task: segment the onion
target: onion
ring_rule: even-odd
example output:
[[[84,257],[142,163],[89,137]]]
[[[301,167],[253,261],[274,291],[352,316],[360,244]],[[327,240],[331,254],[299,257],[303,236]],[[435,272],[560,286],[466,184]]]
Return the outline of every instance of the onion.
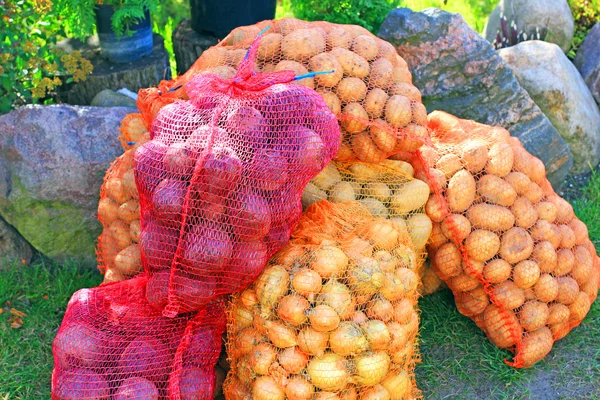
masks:
[[[387,390],[390,395],[390,400],[404,400],[409,392],[410,386],[410,380],[407,372],[403,370],[401,371],[393,371],[381,381],[381,385]]]
[[[281,366],[288,372],[292,374],[299,374],[306,366],[308,362],[308,355],[300,350],[297,346],[289,347],[281,351],[278,356],[278,361]]]
[[[236,357],[240,357],[247,354],[251,351],[260,343],[265,341],[267,338],[260,334],[256,329],[252,327],[248,327],[238,332],[235,337],[231,349],[232,354]]]
[[[304,248],[302,246],[298,246],[290,245],[282,249],[273,256],[273,260],[276,260],[277,263],[286,267],[287,268],[292,268],[297,266],[304,260],[306,256]]]
[[[288,323],[295,326],[300,325],[305,322],[307,318],[305,313],[310,308],[310,304],[304,297],[297,295],[289,295],[282,298],[279,302],[277,311],[279,318]]]
[[[393,320],[400,324],[406,324],[410,322],[413,314],[416,314],[413,307],[413,303],[407,298],[405,298],[395,302],[394,307]]]
[[[198,155],[199,154],[187,146],[186,142],[179,142],[171,145],[167,150],[164,157],[164,164],[166,172],[179,178],[189,179],[193,172]]]
[[[319,332],[310,327],[308,327],[299,332],[298,337],[298,346],[300,350],[310,355],[321,356],[324,352],[327,347],[329,336],[329,334],[323,332]]]
[[[368,318],[364,312],[360,311],[356,311],[350,316],[350,320],[355,323],[360,324],[361,324],[369,319]]]
[[[262,376],[257,378],[252,385],[252,400],[285,400],[285,395],[284,390],[278,385],[272,377],[268,376]]]
[[[232,378],[230,377],[227,381],[226,385],[225,390],[227,394],[227,398],[231,400],[247,400],[250,396],[250,392],[247,386],[240,380],[234,377]]]
[[[295,376],[289,380],[285,388],[285,394],[289,400],[308,400],[312,399],[315,391],[315,387],[305,379],[299,376]]]
[[[397,262],[396,258],[392,256],[390,252],[384,250],[380,250],[373,253],[373,257],[378,263],[383,273],[389,272],[394,273]]]
[[[349,381],[349,375],[346,369],[347,360],[339,355],[332,353],[327,353],[319,357],[314,358],[310,360],[308,365],[307,370],[312,382],[317,388],[328,391],[336,391],[344,389]]]
[[[392,303],[384,298],[380,294],[374,296],[371,302],[367,304],[366,314],[367,314],[369,318],[381,320],[385,322],[389,321],[392,317],[394,313],[394,307]]]
[[[292,286],[297,293],[308,298],[310,301],[314,301],[314,296],[321,290],[322,284],[322,280],[320,275],[316,272],[310,269],[306,268],[300,268],[294,275],[292,281]]]
[[[372,350],[385,350],[388,346],[391,340],[391,336],[387,327],[385,323],[381,321],[377,320],[369,320],[360,325],[365,333],[368,341]]]
[[[361,392],[361,400],[390,400],[390,395],[384,387],[379,384],[375,384],[377,385],[372,386]]]
[[[244,307],[250,309],[256,305],[258,304],[258,299],[254,290],[252,289],[245,289],[240,295],[239,300]]]
[[[402,325],[396,322],[388,322],[387,327],[391,336],[391,341],[388,347],[388,352],[393,353],[401,350],[408,344],[410,334],[409,331],[410,328],[406,325]]]
[[[357,400],[358,398],[358,394],[355,388],[351,387],[352,388],[348,388],[340,393],[340,400]]]
[[[384,298],[390,301],[394,301],[399,300],[407,296],[407,294],[416,281],[418,283],[416,276],[410,276],[402,272],[400,275],[387,273],[383,275],[385,276],[380,292]],[[411,270],[406,270],[413,274]],[[401,268],[399,268],[405,270],[407,269]]]
[[[276,347],[281,348],[286,348],[297,344],[296,330],[289,326],[277,321],[266,321],[265,326],[267,330],[267,334],[269,339]]]
[[[416,294],[416,292],[419,282],[419,278],[416,273],[412,269],[406,268],[397,268],[395,275],[401,280],[404,290],[404,297],[411,297]]]
[[[413,270],[414,270],[417,264],[418,256],[413,249],[403,244],[399,244],[392,252],[392,256],[396,257],[397,261],[397,265]]]
[[[267,267],[258,278],[255,284],[255,290],[259,300],[259,302],[264,311],[268,311],[288,292],[289,275],[285,268],[279,265]]]
[[[399,350],[394,352],[389,352],[393,363],[397,366],[407,366],[415,359],[413,354],[415,350],[413,346],[409,345],[404,347]]]
[[[341,249],[334,246],[324,246],[314,251],[312,260],[310,264],[311,268],[318,273],[321,277],[326,279],[333,276],[342,276],[348,265],[348,258]]]
[[[245,384],[251,384],[254,379],[256,378],[256,374],[252,368],[249,362],[249,356],[247,355],[238,359],[235,365],[236,374],[239,379]]]
[[[341,319],[349,319],[355,309],[355,297],[347,286],[333,278],[327,281],[325,285],[321,288],[320,292],[317,296],[316,301],[317,304],[324,304],[332,308],[339,315]]]
[[[235,331],[238,332],[245,328],[250,327],[253,325],[254,316],[251,310],[245,308],[240,305],[242,304],[237,304],[233,307],[234,309],[233,315]]]
[[[328,392],[320,391],[322,392],[317,392],[315,397],[314,400],[340,400],[340,398],[338,394],[332,392]]]
[[[354,237],[348,241],[344,243],[343,248],[344,252],[352,259],[355,259],[365,257],[371,257],[373,252],[373,248],[372,244],[368,241],[364,239],[358,237]]]
[[[376,260],[368,257],[364,257],[359,259],[349,268],[348,275],[349,284],[353,291],[359,294],[372,295],[376,293],[383,285],[385,278]]]
[[[392,222],[383,220],[384,221],[369,222],[363,235],[366,239],[370,241],[377,250],[392,250],[398,243],[399,235]]]
[[[391,363],[389,355],[384,351],[365,351],[354,358],[355,370],[354,381],[365,386],[372,386],[380,382],[387,374]]]
[[[263,375],[267,375],[272,363],[276,361],[277,353],[273,346],[267,343],[261,343],[256,345],[248,355],[248,363],[252,369],[256,374]]]
[[[267,335],[267,330],[266,325],[269,321],[261,315],[259,314],[255,314],[252,322],[252,326],[260,333],[263,335]]]
[[[315,307],[307,312],[312,328],[320,332],[329,332],[335,329],[339,326],[340,320],[339,316],[335,310],[331,307],[327,305],[322,304]]]
[[[352,322],[341,322],[338,328],[331,333],[329,339],[330,347],[333,352],[341,356],[351,356],[359,353],[365,350],[369,347],[367,340],[364,333],[356,323]]]

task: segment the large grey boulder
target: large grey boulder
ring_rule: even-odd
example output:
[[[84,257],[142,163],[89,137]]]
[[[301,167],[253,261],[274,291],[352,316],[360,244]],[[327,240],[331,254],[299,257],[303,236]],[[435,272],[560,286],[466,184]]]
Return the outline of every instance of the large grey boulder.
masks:
[[[594,26],[588,33],[583,43],[578,50],[574,62],[575,65],[578,69],[592,93],[597,103],[600,104],[600,22],[597,22]]]
[[[27,263],[32,260],[33,253],[33,249],[29,243],[10,225],[0,216],[0,263],[4,261],[11,262],[22,260]]]
[[[600,111],[592,95],[578,71],[557,45],[541,41],[526,41],[514,46],[500,50],[499,54],[507,63],[521,84],[552,123],[570,147],[574,158],[573,173],[585,173],[596,167],[600,161]]]
[[[544,162],[549,179],[556,189],[562,184],[572,165],[571,151],[552,124],[521,86],[511,71],[489,42],[482,38],[466,24],[460,15],[431,8],[420,12],[414,12],[408,9],[397,9],[390,12],[380,28],[379,36],[392,43],[408,64],[413,76],[413,82],[421,91],[424,103],[429,111],[443,110],[459,117],[491,125],[504,127],[521,140],[528,151]]]
[[[95,257],[95,243],[101,227],[96,218],[99,190],[106,170],[110,164],[122,151],[118,138],[118,128],[123,117],[136,109],[122,108],[79,107],[67,105],[37,106],[29,105],[0,117],[0,215],[40,252],[57,261],[72,258],[92,261]]]
[[[500,27],[500,16],[505,15],[509,27],[514,20],[518,32],[523,31],[529,38],[535,33],[537,28],[541,31],[545,29],[547,31],[547,35],[544,40],[558,45],[565,53],[569,51],[574,34],[574,20],[569,6],[567,0],[501,0],[490,16],[484,29],[484,36],[488,41],[493,42]]]

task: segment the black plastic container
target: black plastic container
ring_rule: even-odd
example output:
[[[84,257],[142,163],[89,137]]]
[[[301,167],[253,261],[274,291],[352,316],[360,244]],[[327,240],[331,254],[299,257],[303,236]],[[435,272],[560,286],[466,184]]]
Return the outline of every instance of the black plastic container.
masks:
[[[145,13],[145,18],[130,25],[129,29],[135,32],[132,36],[124,35],[119,38],[112,30],[112,16],[114,13],[114,7],[106,5],[96,5],[96,27],[103,56],[109,60],[116,63],[122,63],[133,62],[152,53],[153,45],[152,27],[151,24],[150,13],[147,9]]]
[[[199,33],[208,33],[215,36],[220,39],[224,37],[237,27],[249,25],[265,20],[273,19],[275,16],[276,0],[190,0],[192,28]]]

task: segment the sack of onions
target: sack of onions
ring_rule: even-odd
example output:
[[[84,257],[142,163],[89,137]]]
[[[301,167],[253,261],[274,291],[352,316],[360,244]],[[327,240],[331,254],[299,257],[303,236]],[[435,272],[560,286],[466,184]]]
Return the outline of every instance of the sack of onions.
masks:
[[[412,372],[417,353],[415,338],[418,330],[417,297],[418,276],[416,272],[417,256],[408,231],[398,224],[374,215],[359,202],[334,203],[322,201],[308,206],[292,236],[290,243],[271,258],[263,272],[249,288],[234,296],[228,311],[228,354],[231,366],[224,388],[225,397],[234,400],[251,398],[255,400],[290,399],[411,399],[419,396]]]

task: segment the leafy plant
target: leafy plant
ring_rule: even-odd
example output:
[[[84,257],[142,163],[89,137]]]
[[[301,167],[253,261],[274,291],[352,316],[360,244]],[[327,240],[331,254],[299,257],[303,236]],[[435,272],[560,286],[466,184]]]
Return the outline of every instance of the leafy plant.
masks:
[[[577,51],[585,39],[589,30],[593,27],[595,23],[600,21],[600,0],[568,0],[575,23],[575,29],[574,38],[572,42],[572,47],[568,54],[569,58],[574,59]]]
[[[160,3],[152,17],[153,31],[161,35],[164,39],[164,44],[165,48],[169,54],[170,60],[171,73],[175,74],[177,70],[176,65],[176,61],[174,56],[172,36],[175,28],[177,27],[181,20],[190,16],[190,7],[189,0],[165,0]]]
[[[94,66],[78,52],[67,54],[55,47],[57,37],[64,34],[49,0],[6,0],[0,2],[0,81],[0,113],[5,113],[19,106],[30,103],[49,102],[48,96],[58,86],[66,82],[85,80],[87,74],[91,73]]]
[[[400,0],[290,0],[291,10],[295,17],[309,21],[322,20],[336,23],[360,25],[372,32],[376,34],[381,24],[389,12],[400,4]]]

